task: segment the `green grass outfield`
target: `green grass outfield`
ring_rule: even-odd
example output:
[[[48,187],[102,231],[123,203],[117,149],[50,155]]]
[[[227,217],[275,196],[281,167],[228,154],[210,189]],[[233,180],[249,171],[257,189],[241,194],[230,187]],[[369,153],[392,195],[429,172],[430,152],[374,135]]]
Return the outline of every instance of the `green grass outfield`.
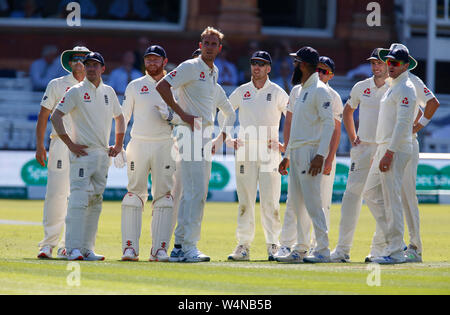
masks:
[[[152,263],[147,261],[151,245],[150,238],[151,209],[148,203],[145,211],[141,241],[141,259],[138,263],[121,262],[120,202],[105,202],[100,220],[96,251],[106,256],[106,262],[79,262],[80,286],[69,285],[75,271],[67,261],[37,259],[37,245],[44,235],[41,227],[43,201],[0,200],[0,294],[144,294],[223,295],[330,294],[450,294],[450,207],[446,205],[421,205],[422,233],[424,248],[424,263],[380,267],[380,286],[368,286],[367,281],[372,273],[362,261],[368,252],[374,228],[374,221],[367,208],[363,208],[356,233],[354,245],[351,256],[353,262],[349,264],[324,264],[320,265],[284,264],[266,261],[266,251],[259,216],[259,204],[257,208],[257,227],[255,240],[252,246],[250,262],[227,262],[226,258],[236,245],[235,236],[237,204],[208,202],[206,206],[199,249],[211,256],[212,261],[208,263]],[[333,205],[331,219],[330,244],[333,249],[337,241],[340,205]],[[286,207],[282,203],[282,215]]]

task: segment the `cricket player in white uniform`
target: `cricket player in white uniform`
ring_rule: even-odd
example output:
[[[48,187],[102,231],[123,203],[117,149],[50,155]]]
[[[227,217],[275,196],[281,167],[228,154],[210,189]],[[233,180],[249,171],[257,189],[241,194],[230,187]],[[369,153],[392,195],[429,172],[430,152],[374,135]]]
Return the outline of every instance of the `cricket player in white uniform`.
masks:
[[[91,261],[102,260],[106,258],[94,252],[98,223],[102,207],[103,195],[107,180],[108,171],[110,164],[110,157],[114,157],[122,151],[125,130],[124,119],[118,99],[113,89],[103,83],[101,76],[105,69],[104,58],[98,53],[91,52],[85,57],[86,79],[69,90],[59,104],[52,116],[51,120],[59,137],[68,147],[70,151],[70,193],[66,221],[66,247],[68,260],[86,260]],[[64,115],[69,115],[73,123],[73,136],[69,136],[66,131],[63,122]],[[115,147],[108,147],[113,117],[115,121]]]
[[[200,58],[192,59],[185,61],[158,83],[156,88],[164,100],[180,117],[185,123],[182,145],[178,144],[183,152],[180,164],[181,181],[183,189],[179,209],[178,224],[183,226],[184,230],[183,248],[184,254],[183,261],[190,262],[210,261],[210,257],[202,253],[197,247],[201,232],[201,224],[207,195],[212,163],[211,154],[222,145],[226,135],[224,130],[211,142],[213,127],[216,111],[215,97],[218,74],[217,68],[214,64],[215,59],[222,47],[223,34],[211,27],[209,27],[202,33],[200,47],[202,51]],[[235,116],[230,104],[229,108],[223,108],[226,119],[225,127],[232,128]],[[178,89],[178,102],[176,102],[170,88]]]
[[[367,60],[371,63],[372,71],[374,75],[370,78],[357,83],[352,89],[348,100],[344,109],[343,116],[344,123],[352,148],[350,152],[351,161],[346,190],[344,194],[342,202],[338,244],[331,254],[331,260],[334,262],[350,262],[350,252],[353,241],[354,234],[361,209],[364,187],[367,180],[371,164],[374,157],[377,146],[375,138],[381,99],[390,87],[391,80],[389,79],[387,65],[379,58],[378,53],[381,48],[376,48]],[[382,247],[374,243],[369,256],[378,256]],[[353,115],[359,105],[359,126],[357,134],[356,131]]]
[[[405,169],[402,185],[402,202],[406,221],[409,233],[409,244],[405,252],[406,262],[422,262],[422,243],[420,235],[420,217],[416,192],[416,183],[417,169],[419,161],[419,144],[417,140],[417,132],[427,125],[440,105],[439,102],[434,95],[423,82],[420,78],[409,72],[409,77],[415,87],[417,95],[417,105],[415,116],[416,118],[413,130],[413,147],[411,160],[407,165]],[[380,57],[384,58],[393,48],[401,48],[409,52],[406,46],[397,43],[391,45],[390,49],[381,49],[379,52]],[[380,238],[383,243],[382,232],[378,229],[376,235],[381,234]],[[424,115],[419,109],[420,107],[425,109]],[[416,66],[412,66],[411,70]]]
[[[60,236],[64,229],[64,222],[67,211],[67,201],[70,189],[69,184],[69,151],[67,147],[60,139],[52,126],[52,131],[50,137],[49,156],[47,166],[48,170],[46,194],[45,198],[43,216],[44,238],[39,244],[40,249],[37,258],[52,258],[52,250],[58,245],[57,258],[65,258],[65,242],[63,238],[58,242]],[[59,102],[67,91],[73,86],[84,80],[86,74],[83,63],[84,57],[90,51],[85,47],[76,46],[71,50],[64,51],[61,56],[61,62],[64,68],[69,74],[65,76],[52,80],[48,85],[42,100],[36,128],[36,159],[40,165],[45,166],[47,160],[47,156],[44,141],[48,118],[54,111]],[[66,116],[63,122],[68,133],[71,133],[71,121]]]
[[[168,107],[156,91],[156,85],[165,75],[164,68],[168,61],[165,50],[159,44],[148,47],[143,57],[146,68],[146,75],[131,82],[127,87],[122,108],[126,126],[133,115],[134,118],[131,134],[131,139],[126,150],[128,182],[128,191],[122,202],[122,261],[137,261],[139,257],[139,242],[142,224],[142,215],[145,203],[148,199],[148,177],[151,172],[152,178],[152,232],[152,247],[149,261],[168,261],[167,249],[172,235],[173,205],[172,189],[173,185],[173,175],[175,171],[175,162],[171,157],[171,151],[174,143],[172,139],[172,128],[167,122],[170,118],[162,117],[159,109]]]
[[[321,185],[322,193],[322,201],[328,228],[330,225],[330,213],[334,181],[336,169],[336,154],[340,140],[342,115],[343,107],[341,97],[335,90],[330,87],[329,82],[334,76],[335,68],[335,63],[331,58],[323,56],[319,58],[317,70],[319,75],[319,79],[326,84],[329,89],[330,95],[332,98],[332,108],[335,126],[330,144],[328,155],[325,160]],[[295,204],[294,206],[288,197],[286,204],[286,209],[284,221],[280,239],[281,245],[280,249],[276,255],[277,261],[286,262],[291,260],[293,256],[289,256],[292,247],[295,243],[297,238],[297,233],[296,229],[297,219],[294,212]],[[314,248],[315,244],[314,234],[311,234],[312,221],[306,212],[301,212],[300,222],[304,235],[302,239],[305,241],[305,248],[309,244],[310,248]],[[284,146],[287,146],[289,142],[289,132],[285,132],[291,128],[292,113],[288,112],[289,118],[285,122],[284,136],[285,142]],[[294,86],[296,90],[290,97],[289,104],[295,104],[296,100],[301,92],[301,85]]]
[[[404,48],[393,48],[384,58],[380,56],[383,61],[387,61],[389,75],[392,79],[392,85],[383,97],[381,101],[376,137],[376,141],[378,145],[372,165],[370,169],[364,197],[385,239],[387,245],[380,256],[371,260],[380,264],[396,264],[405,262],[403,235],[404,233],[403,208],[401,200],[401,186],[406,166],[411,159],[412,153],[412,129],[417,105],[416,100],[417,96],[415,88],[409,77],[408,69],[415,66],[416,62]]]
[[[322,171],[324,160],[327,155],[334,128],[334,120],[331,106],[332,100],[327,86],[320,81],[316,69],[319,62],[319,53],[311,47],[304,47],[295,54],[295,72],[293,76],[294,81],[299,77],[302,86],[300,95],[294,104],[289,103],[289,109],[293,114],[288,147],[285,157],[278,168],[282,175],[286,175],[290,165],[290,178],[288,190],[288,196],[297,207],[296,211],[297,217],[297,242],[290,255],[292,256],[291,262],[324,263],[329,262],[330,258],[328,233],[328,229],[321,198],[321,189]],[[317,245],[308,257],[307,253],[310,248],[304,244],[300,213],[306,209],[313,223],[315,236]]]
[[[285,113],[289,97],[283,89],[276,84],[271,82],[268,76],[271,70],[272,60],[270,54],[264,51],[257,51],[252,56],[250,61],[251,65],[252,79],[249,83],[239,86],[229,97],[234,110],[239,109],[240,128],[238,138],[232,141],[239,141],[243,144],[236,152],[236,183],[239,202],[236,233],[238,244],[233,253],[228,256],[228,260],[250,260],[250,245],[254,239],[255,229],[255,206],[258,184],[260,193],[261,219],[266,242],[269,262],[273,260],[279,246],[279,236],[281,229],[279,200],[281,191],[281,176],[278,172],[278,166],[281,160],[281,156],[278,148],[272,149],[268,148],[269,140],[278,143],[278,133],[281,116]]]

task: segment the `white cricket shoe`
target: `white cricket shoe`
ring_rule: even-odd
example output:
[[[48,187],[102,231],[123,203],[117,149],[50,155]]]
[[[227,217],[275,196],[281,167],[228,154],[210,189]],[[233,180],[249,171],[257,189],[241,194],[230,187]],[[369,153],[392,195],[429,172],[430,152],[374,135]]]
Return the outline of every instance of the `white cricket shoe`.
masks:
[[[184,260],[184,251],[180,248],[173,248],[172,252],[171,253],[169,258],[169,262],[180,262]]]
[[[210,257],[206,255],[201,252],[196,248],[193,248],[185,253],[184,258],[182,261],[185,262],[208,262],[210,261]]]
[[[275,244],[268,244],[267,247],[268,257],[268,261],[275,261],[275,256],[279,249],[279,245]]]
[[[274,256],[276,261],[278,259],[276,258],[288,256],[291,252],[291,249],[289,247],[285,246],[281,246],[276,254]]]
[[[121,259],[123,261],[137,261],[139,260],[139,256],[136,254],[135,249],[131,247],[128,247],[124,249],[123,255]]]
[[[228,260],[235,261],[249,261],[250,259],[250,250],[248,246],[246,245],[238,245],[235,249],[233,253],[228,256]]]
[[[417,248],[415,246],[411,245],[410,244],[405,252],[406,263],[422,263],[422,254],[417,252]]]
[[[302,260],[307,256],[307,252],[306,251],[302,252],[296,251],[298,250],[292,250],[288,255],[284,256],[279,256],[274,259],[278,262],[291,263],[301,263],[305,262]]]
[[[153,255],[153,249],[151,252],[150,256],[149,261],[164,262],[169,262],[169,257],[165,248],[161,248],[156,251],[155,255]]]
[[[40,249],[38,254],[37,257],[39,259],[51,259],[52,257],[52,247],[49,245],[45,245]]]
[[[57,258],[60,259],[64,260],[67,259],[67,252],[65,248],[59,248],[57,252]]]
[[[350,256],[346,254],[339,252],[335,250],[330,254],[330,258],[331,262],[336,263],[349,263],[350,261]]]
[[[313,254],[306,256],[303,261],[306,263],[313,263],[311,264],[318,263],[330,263],[331,261],[329,256],[325,256],[318,253],[313,253]]]
[[[81,253],[79,249],[72,249],[70,253],[68,253],[67,258],[67,260],[71,261],[80,260],[84,260],[84,256]]]
[[[382,257],[377,257],[372,259],[373,264],[374,263],[377,263],[381,265],[397,264],[401,264],[406,262],[406,257],[396,258],[389,256],[380,256]]]
[[[89,261],[103,261],[105,260],[105,256],[96,254],[94,251],[90,250],[86,250],[86,252],[84,254],[84,260]]]

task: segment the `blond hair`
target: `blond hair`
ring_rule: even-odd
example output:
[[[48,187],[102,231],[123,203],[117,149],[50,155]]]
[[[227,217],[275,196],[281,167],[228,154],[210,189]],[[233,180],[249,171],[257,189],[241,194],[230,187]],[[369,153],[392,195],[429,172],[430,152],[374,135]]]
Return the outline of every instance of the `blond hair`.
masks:
[[[219,42],[221,45],[224,37],[224,34],[218,30],[213,27],[209,26],[202,32],[201,37],[202,42],[204,38],[204,37],[208,35],[214,35],[218,37],[219,41]]]

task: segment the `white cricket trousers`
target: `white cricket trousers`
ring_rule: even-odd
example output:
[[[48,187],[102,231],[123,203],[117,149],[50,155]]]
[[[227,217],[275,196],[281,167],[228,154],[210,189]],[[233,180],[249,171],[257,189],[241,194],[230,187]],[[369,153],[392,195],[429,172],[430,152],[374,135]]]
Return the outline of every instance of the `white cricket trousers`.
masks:
[[[357,223],[361,211],[364,188],[368,178],[371,165],[377,149],[377,143],[368,143],[362,142],[357,146],[352,148],[350,152],[351,161],[346,188],[342,201],[340,222],[339,229],[339,237],[336,251],[344,254],[349,255],[352,246]]]
[[[297,230],[296,226],[297,222],[297,218],[295,214],[295,207],[288,197],[286,204],[286,209],[284,217],[283,225],[280,237],[280,241],[281,245],[290,248],[296,243],[297,237]],[[330,226],[330,211],[332,202],[333,188],[336,171],[336,156],[333,161],[331,175],[322,175],[321,189],[322,195],[322,205],[325,215],[328,229]],[[308,246],[313,247],[315,246],[315,240],[314,233],[311,234],[312,222],[306,211],[300,213],[303,234],[304,248]],[[288,179],[288,186],[290,181],[290,176]]]
[[[321,190],[322,174],[313,177],[308,173],[312,159],[316,156],[318,147],[316,146],[306,145],[291,151],[290,160],[290,177],[288,189],[288,197],[294,206],[297,219],[297,240],[293,250],[304,251],[309,251],[309,243],[304,239],[305,231],[303,231],[302,219],[306,217],[306,211],[312,221],[317,245],[314,249],[314,253],[326,256],[330,256],[329,246],[328,231],[325,214],[322,203]]]
[[[402,206],[401,196],[403,176],[407,165],[411,158],[412,152],[395,152],[390,170],[382,173],[379,169],[379,164],[385,153],[388,147],[388,143],[378,146],[369,174],[364,195],[364,197],[377,223],[377,228],[381,231],[385,238],[387,246],[381,255],[396,258],[403,257],[403,250],[404,244],[403,240],[404,230],[403,205]]]
[[[416,191],[416,180],[419,161],[419,144],[416,137],[413,141],[413,149],[411,159],[406,166],[403,178],[402,187],[402,203],[404,208],[404,212],[409,233],[410,244],[416,247],[418,253],[422,253],[422,243],[420,233],[420,216]]]
[[[48,171],[46,192],[44,204],[43,216],[44,238],[39,244],[41,248],[47,245],[53,248],[57,246],[60,248],[65,248],[64,234],[58,244],[59,237],[64,230],[65,224],[65,219],[67,212],[67,206],[70,189],[70,185],[69,172],[70,172],[69,151],[66,145],[59,137],[54,137],[50,142],[47,167]]]
[[[245,146],[240,148],[236,152],[236,157],[235,168],[237,192],[239,203],[237,219],[237,228],[236,233],[238,244],[250,246],[254,239],[255,231],[255,205],[256,201],[258,184],[259,188],[261,218],[266,244],[278,244],[281,230],[280,210],[281,176],[278,171],[278,166],[280,162],[280,153],[277,151],[271,151],[263,156],[256,156],[256,161],[251,161],[249,151],[254,150],[258,150],[255,145],[254,149],[247,141]],[[265,150],[267,146],[266,142],[259,142],[258,145],[263,145]],[[242,155],[242,160],[239,156]]]
[[[99,218],[102,209],[103,193],[105,189],[107,181],[108,171],[111,161],[106,149],[87,149],[88,155],[77,157],[72,153],[70,153],[70,193],[66,221],[66,247],[69,253],[73,249],[80,249],[94,250]]]

